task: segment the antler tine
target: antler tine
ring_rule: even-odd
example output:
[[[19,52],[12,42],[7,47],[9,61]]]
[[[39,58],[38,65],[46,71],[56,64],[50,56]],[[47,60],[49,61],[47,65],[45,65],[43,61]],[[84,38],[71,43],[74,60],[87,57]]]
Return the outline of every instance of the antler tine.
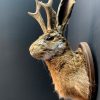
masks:
[[[44,2],[40,1],[41,6],[43,6],[46,12],[47,16],[47,29],[48,31],[52,31],[52,29],[55,29],[56,25],[56,13],[53,9],[52,7],[53,1],[54,0],[50,0],[46,3],[42,3]]]
[[[43,19],[40,13],[40,10],[41,6],[38,0],[35,0],[36,4],[36,9],[35,13],[28,12],[28,14],[37,20],[37,21],[40,25],[44,33],[47,33],[47,30]]]

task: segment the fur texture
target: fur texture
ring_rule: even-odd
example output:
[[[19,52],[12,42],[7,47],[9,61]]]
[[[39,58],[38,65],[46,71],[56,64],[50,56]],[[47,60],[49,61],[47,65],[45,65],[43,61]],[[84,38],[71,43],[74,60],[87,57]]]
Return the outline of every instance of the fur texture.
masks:
[[[55,87],[55,91],[58,93],[60,98],[70,98],[68,97],[75,98],[81,98],[83,100],[88,100],[89,96],[89,87],[90,85],[88,76],[86,68],[86,63],[84,57],[80,48],[75,52],[72,51],[69,46],[67,41],[62,35],[57,33],[58,32],[53,32],[55,33],[52,33],[40,36],[39,39],[34,42],[33,43],[30,47],[30,53],[34,58],[38,59],[42,60],[41,59],[45,61],[47,65],[51,75],[53,82],[53,83]],[[51,39],[53,40],[46,40],[48,36],[54,37]]]
[[[90,85],[86,69],[86,65],[84,65],[85,63],[84,57],[80,49],[79,48],[78,52],[73,53],[71,50],[66,50],[61,56],[57,56],[51,59],[52,60],[47,60],[45,61],[47,65],[51,75],[55,89],[59,95],[60,98],[63,98],[64,96],[65,99],[69,97],[74,99],[71,100],[74,100],[76,98],[80,100],[83,99],[81,100],[88,100],[89,94],[89,87]],[[80,97],[81,99],[79,99]]]

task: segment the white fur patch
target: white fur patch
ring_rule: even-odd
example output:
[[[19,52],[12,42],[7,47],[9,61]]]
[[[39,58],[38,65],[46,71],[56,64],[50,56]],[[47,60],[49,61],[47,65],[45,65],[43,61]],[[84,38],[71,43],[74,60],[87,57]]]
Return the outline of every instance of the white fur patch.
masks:
[[[58,45],[58,48],[61,48],[65,45],[62,43]]]

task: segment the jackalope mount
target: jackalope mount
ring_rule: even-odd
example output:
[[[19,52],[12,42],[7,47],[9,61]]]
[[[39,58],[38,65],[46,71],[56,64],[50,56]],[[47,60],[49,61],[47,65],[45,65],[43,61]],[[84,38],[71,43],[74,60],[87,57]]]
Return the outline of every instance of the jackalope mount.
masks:
[[[66,100],[68,99],[73,100],[91,100],[91,95],[94,89],[95,80],[93,62],[91,52],[89,47],[87,43],[85,42],[81,42],[79,45],[78,49],[75,51],[74,51],[71,49],[69,44],[67,38],[64,37],[64,33],[67,26],[69,22],[70,17],[72,12],[73,7],[75,3],[75,0],[60,0],[60,2],[58,7],[57,14],[52,7],[53,1],[54,0],[50,0],[46,3],[41,2],[43,1],[34,0],[36,1],[36,12],[34,13],[28,12],[28,14],[37,20],[37,21],[40,25],[42,29],[44,34],[39,37],[35,42],[33,42],[29,49],[31,56],[37,59],[42,60],[45,62],[51,75],[53,84],[54,84],[55,90],[58,94],[60,99],[61,98],[62,98]],[[47,17],[47,27],[44,22],[44,21],[40,12],[41,7],[42,7],[45,9]]]

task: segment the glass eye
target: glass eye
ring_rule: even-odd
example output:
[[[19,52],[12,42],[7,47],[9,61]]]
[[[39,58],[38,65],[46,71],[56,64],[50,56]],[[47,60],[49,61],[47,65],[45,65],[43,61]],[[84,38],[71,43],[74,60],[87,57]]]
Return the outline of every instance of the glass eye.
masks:
[[[46,40],[49,41],[54,39],[54,36],[52,36],[48,35],[47,37],[46,35]]]

